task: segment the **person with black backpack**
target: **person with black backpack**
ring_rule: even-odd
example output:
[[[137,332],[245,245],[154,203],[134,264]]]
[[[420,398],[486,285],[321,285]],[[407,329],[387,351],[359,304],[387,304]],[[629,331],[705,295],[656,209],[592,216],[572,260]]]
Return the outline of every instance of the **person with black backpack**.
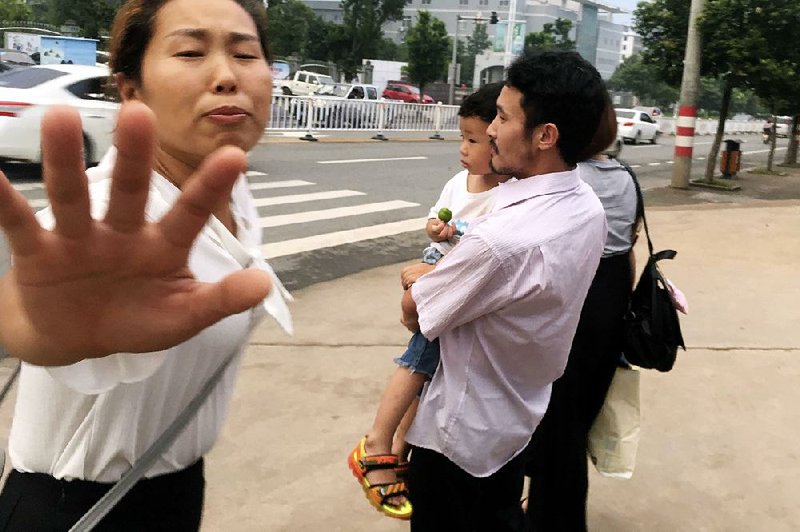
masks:
[[[628,308],[635,272],[635,260],[633,252],[637,229],[637,195],[633,180],[623,164],[601,153],[616,137],[616,121],[613,108],[610,102],[587,154],[590,158],[578,165],[582,180],[590,185],[600,200],[606,213],[608,234],[602,257],[583,306],[564,374],[554,382],[547,412],[534,433],[528,448],[527,474],[531,479],[528,493],[527,516],[529,531],[586,531],[586,505],[588,490],[587,442],[590,428],[602,406],[620,359],[623,335],[623,319]]]

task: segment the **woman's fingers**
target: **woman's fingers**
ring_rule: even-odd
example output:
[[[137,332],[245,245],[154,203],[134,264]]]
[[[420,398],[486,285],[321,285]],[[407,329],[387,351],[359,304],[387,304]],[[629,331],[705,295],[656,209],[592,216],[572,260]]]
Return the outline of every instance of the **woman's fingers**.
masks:
[[[26,199],[17,191],[13,187],[4,174],[0,171],[0,226],[6,235],[10,247],[14,255],[22,257],[36,253],[41,247],[43,230],[36,219]]]
[[[269,276],[266,272],[255,269],[245,269],[233,273],[216,283],[203,285],[197,290],[191,294],[191,301],[187,301],[187,309],[191,309],[191,316],[196,322],[192,324],[198,331],[214,324],[222,319],[248,310],[262,302],[273,287]]]
[[[206,159],[194,175],[188,182],[180,197],[173,207],[159,222],[161,232],[170,244],[188,252],[193,242],[214,210],[221,205],[227,205],[233,186],[241,173],[246,169],[246,157],[242,150],[232,147],[226,147],[218,150]]]
[[[80,115],[73,109],[62,106],[56,106],[46,112],[42,121],[41,143],[42,147],[42,170],[52,211],[56,222],[55,231],[68,238],[76,239],[88,235],[91,229],[90,203],[83,155],[83,136]]]
[[[155,134],[155,119],[153,113],[143,104],[134,102],[123,105],[119,113],[115,137],[117,152],[116,162],[113,172],[108,211],[104,220],[115,230],[124,233],[132,233],[141,228],[145,220],[144,213],[147,201],[154,156]]]

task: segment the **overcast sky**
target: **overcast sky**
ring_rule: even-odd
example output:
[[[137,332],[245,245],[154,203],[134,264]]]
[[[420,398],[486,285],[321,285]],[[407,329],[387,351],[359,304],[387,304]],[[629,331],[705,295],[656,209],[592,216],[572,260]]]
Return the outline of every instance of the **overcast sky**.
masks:
[[[630,12],[631,14],[615,15],[615,21],[621,23],[630,25],[632,21],[632,13],[636,7],[640,0],[609,0],[608,3],[612,5],[615,5],[625,10]]]

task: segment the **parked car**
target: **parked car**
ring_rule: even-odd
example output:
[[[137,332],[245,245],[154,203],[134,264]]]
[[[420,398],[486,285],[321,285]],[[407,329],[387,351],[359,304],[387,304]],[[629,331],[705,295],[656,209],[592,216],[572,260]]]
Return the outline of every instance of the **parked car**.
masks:
[[[27,54],[17,50],[4,48],[0,48],[0,73],[14,68],[36,65],[35,61]]]
[[[330,76],[309,71],[297,71],[290,79],[278,80],[277,85],[281,87],[283,94],[288,95],[308,95],[315,91],[321,86],[325,84],[333,84],[334,80]]]
[[[315,122],[330,128],[358,128],[372,124],[375,120],[377,108],[373,105],[368,106],[354,102],[378,102],[378,89],[375,85],[355,83],[355,84],[324,84],[312,94],[314,98]]]
[[[111,80],[107,67],[80,65],[45,65],[10,70],[0,74],[0,159],[33,162],[41,162],[40,139],[40,125],[43,114],[49,106],[65,104],[74,108],[79,112],[83,125],[84,151],[87,164],[94,163],[100,159],[112,143],[112,134],[119,105],[118,96]]]
[[[387,83],[387,85],[382,94],[383,98],[402,101],[409,103],[420,103],[420,93],[418,88],[410,84],[394,82]],[[434,99],[425,93],[421,103],[428,104],[434,103]]]
[[[648,112],[634,109],[615,109],[617,119],[618,131],[625,142],[630,142],[637,144],[646,139],[655,145],[659,131],[658,124],[653,120]]]

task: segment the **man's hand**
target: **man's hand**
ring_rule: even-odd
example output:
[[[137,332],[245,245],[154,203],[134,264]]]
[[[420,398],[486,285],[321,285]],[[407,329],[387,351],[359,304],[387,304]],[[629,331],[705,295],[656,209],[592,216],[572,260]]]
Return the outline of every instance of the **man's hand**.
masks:
[[[448,240],[455,234],[455,227],[453,224],[449,224],[437,218],[430,218],[426,225],[426,231],[429,238],[435,242],[440,242]]]
[[[401,283],[404,290],[406,290],[423,275],[435,269],[435,265],[431,265],[426,263],[419,263],[403,268],[401,272]]]
[[[121,108],[116,131],[117,161],[113,170],[109,207],[104,220],[94,220],[90,213],[90,199],[82,155],[82,128],[78,113],[66,107],[54,108],[46,113],[42,125],[42,163],[44,179],[55,222],[53,231],[43,230],[23,196],[16,192],[4,175],[0,175],[0,226],[6,235],[13,255],[13,269],[0,280],[0,341],[13,356],[38,365],[63,365],[120,352],[142,353],[166,349],[187,340],[219,320],[254,307],[268,294],[271,284],[267,273],[252,269],[238,271],[215,283],[199,283],[188,269],[188,256],[195,239],[206,223],[215,205],[229,197],[234,183],[247,164],[243,151],[226,147],[209,156],[188,182],[176,204],[158,223],[147,223],[144,215],[154,158],[155,122],[152,112],[142,104],[128,103]]]

